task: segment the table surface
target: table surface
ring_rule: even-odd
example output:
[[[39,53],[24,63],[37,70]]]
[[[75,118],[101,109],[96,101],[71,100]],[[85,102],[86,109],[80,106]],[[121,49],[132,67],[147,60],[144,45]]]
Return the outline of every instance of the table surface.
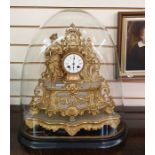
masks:
[[[126,107],[125,110],[124,119],[128,127],[128,136],[125,142],[119,146],[109,149],[104,149],[106,150],[100,149],[93,150],[91,149],[79,149],[79,150],[72,149],[50,150],[28,150],[23,147],[18,143],[17,138],[17,134],[21,121],[21,115],[22,113],[19,106],[11,106],[11,126],[10,130],[11,138],[11,151],[10,155],[72,155],[92,155],[104,155],[102,154],[111,155],[144,155],[145,153],[145,108],[143,107]]]

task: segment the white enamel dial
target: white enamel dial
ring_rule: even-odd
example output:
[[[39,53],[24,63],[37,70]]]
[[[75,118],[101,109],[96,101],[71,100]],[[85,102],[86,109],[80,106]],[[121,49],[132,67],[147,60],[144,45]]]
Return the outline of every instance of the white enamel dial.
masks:
[[[84,63],[84,62],[81,56],[76,54],[71,54],[67,56],[66,56],[63,63],[64,63],[64,67],[67,72],[72,73],[77,73],[81,71],[83,67]]]

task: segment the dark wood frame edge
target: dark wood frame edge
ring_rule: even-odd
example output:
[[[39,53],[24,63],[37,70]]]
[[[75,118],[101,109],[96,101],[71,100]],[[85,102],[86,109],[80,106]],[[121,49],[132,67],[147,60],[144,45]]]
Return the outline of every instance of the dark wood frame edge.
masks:
[[[118,59],[120,60],[118,60],[120,68],[120,71],[122,66],[121,61],[121,54],[122,38],[122,23],[123,17],[134,16],[144,16],[145,18],[145,11],[139,11],[135,12],[136,11],[132,12],[118,12],[117,25],[118,25],[117,40],[117,49]],[[145,79],[145,76],[135,76],[133,77],[138,78]],[[129,80],[130,78],[126,76],[122,76],[123,81],[124,80],[127,79]],[[120,77],[120,72],[119,75]]]

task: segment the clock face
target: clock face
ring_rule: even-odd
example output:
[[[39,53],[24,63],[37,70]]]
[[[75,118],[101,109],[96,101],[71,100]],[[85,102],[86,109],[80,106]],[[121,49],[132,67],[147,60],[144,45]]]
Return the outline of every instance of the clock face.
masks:
[[[65,58],[63,64],[64,62],[64,67],[67,72],[72,73],[77,73],[81,71],[83,67],[84,63],[84,62],[81,56],[77,54],[69,54],[71,55],[67,55]]]

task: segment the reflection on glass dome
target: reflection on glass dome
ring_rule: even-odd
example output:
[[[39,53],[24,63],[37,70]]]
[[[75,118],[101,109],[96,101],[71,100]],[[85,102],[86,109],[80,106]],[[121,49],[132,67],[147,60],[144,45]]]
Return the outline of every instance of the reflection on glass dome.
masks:
[[[91,140],[96,140],[96,137],[105,142],[106,140],[106,145],[101,146],[104,148],[114,146],[123,141],[124,128],[120,112],[122,106],[121,91],[121,84],[120,80],[117,76],[118,69],[116,55],[114,45],[108,32],[105,28],[101,26],[95,18],[86,12],[79,10],[66,10],[68,11],[63,11],[50,18],[44,25],[40,27],[38,34],[32,42],[27,53],[23,69],[23,78],[21,94],[22,94],[22,102],[24,109],[24,113],[23,118],[24,126],[21,132],[22,136],[27,135],[29,143],[29,148],[33,145],[36,147],[43,146],[47,139],[53,140],[56,135],[59,138],[64,137],[67,141],[69,137],[76,138],[80,138],[84,139],[89,136]],[[33,144],[31,143],[33,138],[37,138],[37,144]],[[25,141],[20,140],[23,145]],[[43,142],[38,142],[41,138]],[[52,145],[52,140],[48,142]]]

